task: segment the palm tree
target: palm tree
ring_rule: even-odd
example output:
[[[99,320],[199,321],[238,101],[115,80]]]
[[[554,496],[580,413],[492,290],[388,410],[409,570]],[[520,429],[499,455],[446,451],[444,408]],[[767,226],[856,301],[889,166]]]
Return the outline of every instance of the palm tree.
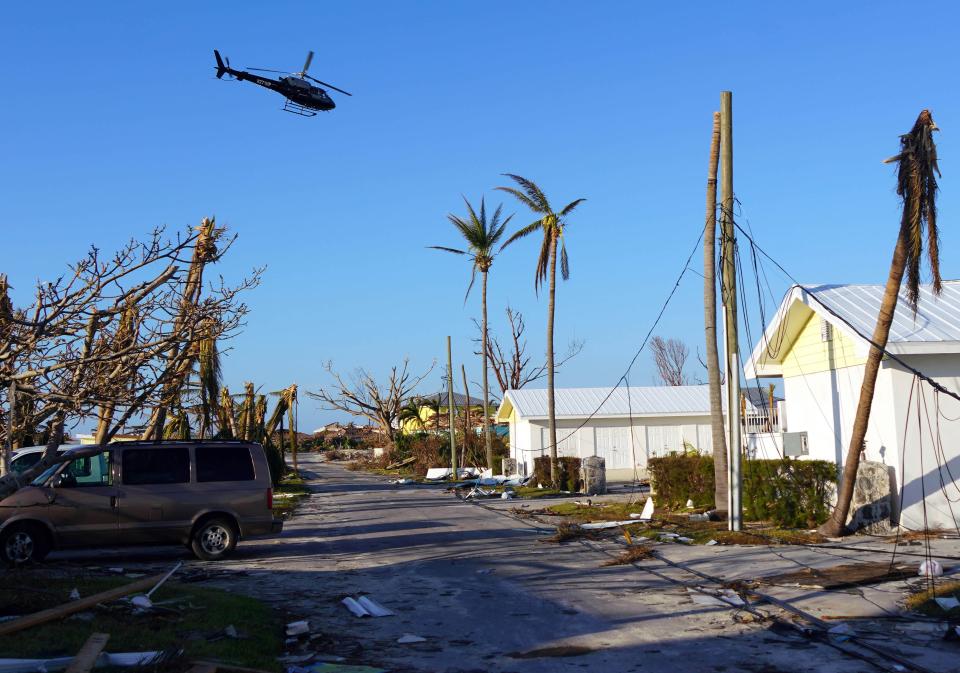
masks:
[[[409,399],[401,409],[398,415],[398,420],[401,424],[401,428],[406,425],[413,429],[415,428],[424,429],[424,421],[422,417],[422,407],[427,404],[421,398],[415,397]]]
[[[547,378],[551,468],[550,473],[552,483],[556,487],[558,478],[554,378],[555,369],[554,354],[554,328],[557,248],[560,243],[560,267],[562,280],[567,280],[569,276],[569,263],[565,245],[564,234],[566,226],[565,218],[581,203],[586,200],[582,198],[572,201],[558,211],[554,211],[542,190],[533,182],[517,175],[505,174],[521,188],[507,187],[496,188],[511,194],[540,217],[530,224],[516,232],[505,242],[502,248],[538,230],[542,231],[543,239],[537,262],[535,277],[535,288],[538,292],[543,283],[549,278],[548,314],[547,321]]]
[[[453,214],[448,214],[448,219],[462,236],[468,246],[466,250],[440,246],[428,246],[431,248],[466,256],[471,261],[472,269],[471,279],[466,292],[465,303],[474,284],[477,272],[482,275],[482,345],[483,392],[485,403],[489,398],[487,341],[488,337],[487,300],[488,274],[497,253],[496,248],[512,215],[501,220],[502,212],[502,205],[498,206],[488,221],[485,206],[485,199],[481,199],[479,215],[468,200],[464,198],[468,213],[465,219]],[[484,431],[487,467],[493,469],[494,462],[489,422],[485,414],[484,423]]]
[[[940,174],[932,132],[938,130],[929,111],[925,109],[919,115],[911,131],[900,138],[900,153],[885,162],[898,162],[897,194],[902,198],[902,217],[897,241],[864,373],[860,396],[844,467],[837,504],[830,518],[820,528],[821,533],[830,536],[840,536],[845,530],[862,450],[867,429],[879,366],[887,343],[898,300],[898,296],[905,271],[907,275],[907,299],[915,314],[919,299],[921,263],[924,245],[924,227],[934,294],[939,295],[942,288],[939,266],[939,245],[936,215],[937,178]]]

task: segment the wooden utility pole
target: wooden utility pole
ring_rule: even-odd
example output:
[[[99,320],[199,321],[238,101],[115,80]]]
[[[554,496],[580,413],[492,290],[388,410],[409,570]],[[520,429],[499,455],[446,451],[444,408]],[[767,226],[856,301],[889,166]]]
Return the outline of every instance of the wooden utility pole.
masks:
[[[718,513],[728,512],[728,470],[720,368],[717,340],[717,307],[716,288],[717,282],[716,243],[717,180],[720,143],[720,112],[714,112],[706,191],[706,211],[703,243],[704,263],[704,318],[706,359],[711,415],[712,447],[714,462],[714,479],[715,483],[714,506]]]
[[[465,400],[464,427],[465,436],[464,437],[462,459],[461,464],[465,465],[468,458],[467,454],[471,441],[471,399],[469,391],[467,375],[466,376],[465,364],[461,363],[461,367],[466,399]]]
[[[16,381],[12,380],[7,391],[8,407],[6,434],[5,444],[3,451],[2,462],[0,462],[0,476],[5,476],[10,473],[13,447],[13,436],[15,427],[16,397]]]
[[[455,440],[455,408],[453,382],[452,365],[451,337],[447,336],[447,356],[448,362],[447,371],[449,426],[450,449],[451,455],[452,479],[456,480],[458,476],[457,465],[457,460]]]
[[[742,525],[742,503],[740,371],[739,353],[738,349],[735,250],[733,170],[732,93],[724,90],[721,94],[721,181],[722,289],[726,358],[728,457],[728,526],[730,530],[739,531]]]

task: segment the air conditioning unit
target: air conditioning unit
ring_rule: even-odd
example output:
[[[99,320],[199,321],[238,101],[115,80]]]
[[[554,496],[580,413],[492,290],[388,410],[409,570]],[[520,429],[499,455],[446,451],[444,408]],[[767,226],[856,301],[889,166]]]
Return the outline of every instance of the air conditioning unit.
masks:
[[[809,454],[807,432],[786,432],[782,434],[783,451],[784,457],[790,457],[805,456]]]

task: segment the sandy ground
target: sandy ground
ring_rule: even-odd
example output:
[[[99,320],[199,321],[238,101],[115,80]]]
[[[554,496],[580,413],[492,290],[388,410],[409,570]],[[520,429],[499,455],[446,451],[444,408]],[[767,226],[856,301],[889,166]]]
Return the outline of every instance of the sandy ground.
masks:
[[[214,582],[226,588],[254,595],[310,621],[312,628],[326,637],[317,641],[320,651],[394,671],[505,672],[608,671],[850,671],[905,670],[889,659],[871,654],[885,669],[766,620],[743,622],[743,610],[695,602],[690,588],[717,589],[717,585],[655,558],[632,566],[600,567],[623,548],[616,540],[558,545],[545,543],[546,525],[517,519],[508,513],[517,501],[487,501],[483,506],[461,501],[437,487],[392,485],[387,478],[355,473],[306,455],[301,462],[315,491],[277,539],[241,543],[234,558],[216,565],[226,573]],[[945,625],[902,615],[898,603],[908,591],[908,580],[836,591],[794,586],[767,586],[762,591],[833,623],[847,622],[863,639],[930,671],[960,670],[960,645],[942,640]],[[852,562],[890,561],[893,545],[871,538],[854,538],[837,548],[658,545],[661,557],[727,582]],[[121,563],[130,568],[184,556],[182,548],[57,553],[51,559]],[[397,614],[379,619],[353,617],[340,603],[342,597],[367,593]],[[948,568],[960,558],[960,541],[936,540],[934,550]],[[898,561],[920,564],[923,547],[900,547]],[[565,646],[567,656],[536,656],[539,649]],[[395,642],[406,633],[422,636],[426,642],[405,645]],[[756,607],[774,615],[789,615],[769,604]]]

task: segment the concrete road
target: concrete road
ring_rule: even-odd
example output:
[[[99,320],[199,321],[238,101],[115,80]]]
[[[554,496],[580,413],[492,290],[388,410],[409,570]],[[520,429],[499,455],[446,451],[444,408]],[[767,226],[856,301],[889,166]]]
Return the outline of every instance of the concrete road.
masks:
[[[481,506],[464,502],[436,487],[391,485],[386,478],[351,472],[308,455],[301,460],[315,492],[277,539],[241,543],[235,558],[217,566],[247,572],[216,581],[228,588],[257,596],[311,622],[313,628],[333,639],[320,648],[325,652],[394,671],[506,672],[611,671],[873,671],[875,666],[766,622],[741,623],[739,610],[694,603],[689,588],[711,584],[657,560],[643,561],[639,566],[600,567],[619,550],[616,542],[549,544],[541,526],[518,520],[503,510],[519,505],[514,501]],[[850,562],[818,551],[761,547],[686,547],[665,544],[659,548],[666,557],[727,579],[793,570],[806,565]],[[883,615],[895,609],[903,588],[823,594],[819,603],[814,592],[787,588],[784,595],[811,610],[856,616]],[[920,657],[931,670],[952,670],[958,652],[925,627],[917,634],[895,622],[881,626],[877,641],[908,657]],[[354,618],[340,602],[343,597],[367,594],[397,613],[395,617]],[[156,551],[125,553],[128,567]],[[405,645],[395,642],[407,633],[423,637],[425,642]],[[846,552],[857,561],[866,559],[854,552]],[[182,549],[163,553],[182,556]]]

